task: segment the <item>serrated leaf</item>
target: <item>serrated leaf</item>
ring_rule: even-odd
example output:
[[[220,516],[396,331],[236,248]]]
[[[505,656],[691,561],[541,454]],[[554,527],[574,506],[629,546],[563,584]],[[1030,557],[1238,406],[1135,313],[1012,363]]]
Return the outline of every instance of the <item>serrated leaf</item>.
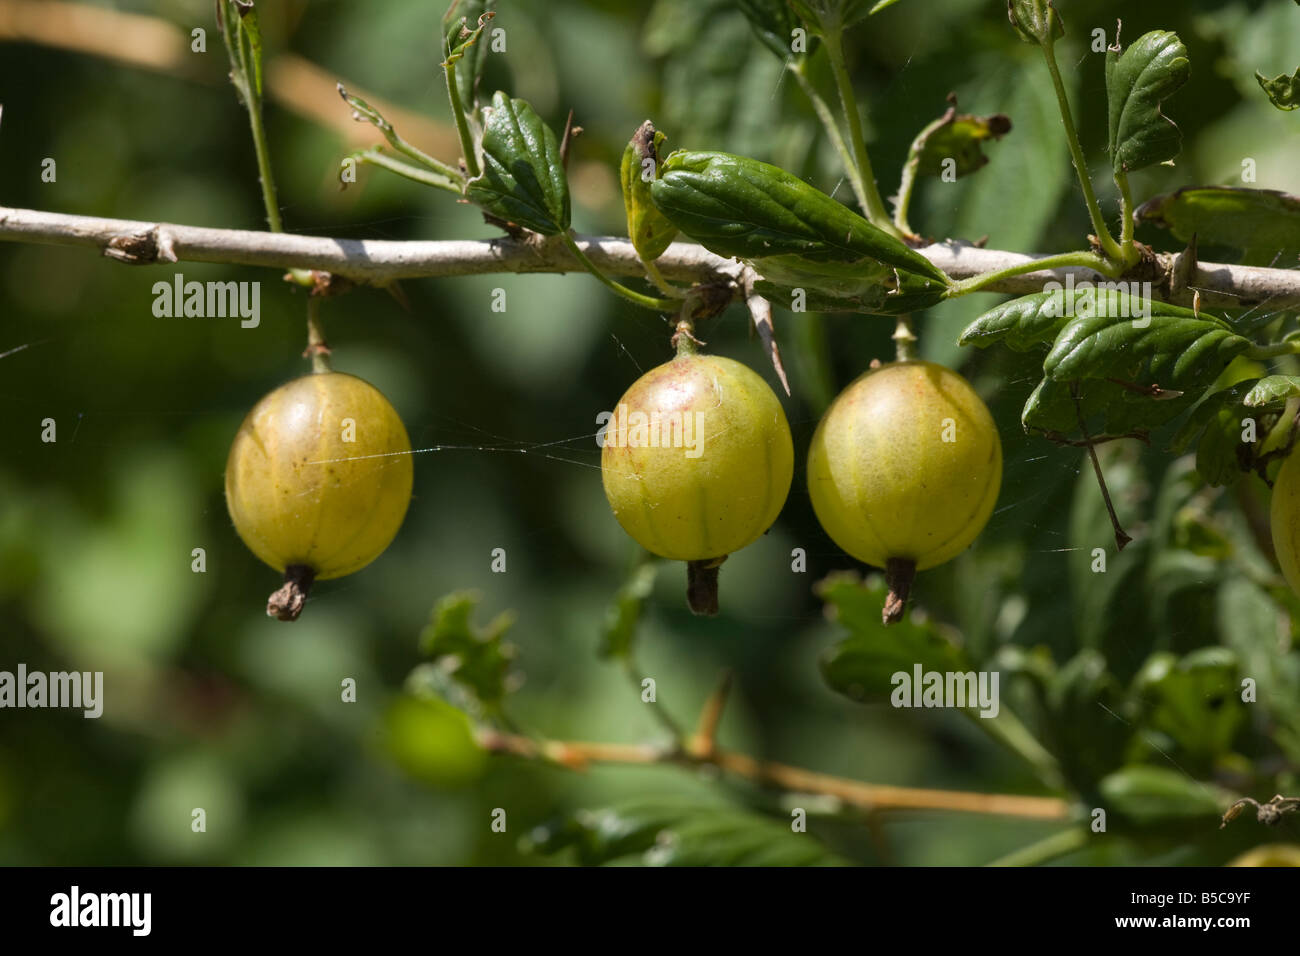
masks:
[[[1129,766],[1109,775],[1100,782],[1099,789],[1106,808],[1127,822],[1141,826],[1179,823],[1202,819],[1209,822],[1222,814],[1222,797],[1216,790],[1176,770],[1151,766]]]
[[[652,592],[660,563],[655,560],[647,560],[635,567],[606,610],[598,653],[601,658],[624,658],[632,651],[645,601]]]
[[[1060,381],[1094,378],[1116,377],[1133,380],[1145,365],[1148,378],[1165,388],[1180,389],[1209,384],[1233,358],[1250,347],[1250,341],[1234,332],[1226,322],[1203,314],[1200,318],[1179,314],[1163,314],[1153,306],[1150,319],[1137,319],[1108,315],[1072,319],[1060,332],[1044,363],[1044,376]]]
[[[832,689],[856,701],[888,699],[896,687],[893,675],[902,672],[911,680],[918,665],[925,672],[948,672],[969,670],[964,655],[934,624],[911,614],[898,623],[887,626],[882,623],[881,612],[887,589],[881,576],[872,576],[864,582],[852,572],[832,574],[816,585],[816,592],[826,603],[833,619],[848,632],[847,636],[825,651],[819,662],[823,677]]]
[[[699,866],[806,866],[847,865],[808,833],[794,833],[787,824],[735,808],[682,801],[642,801],[571,814],[534,828],[520,847],[524,852],[550,855],[570,849],[581,865]]]
[[[430,622],[422,631],[419,641],[420,650],[445,672],[489,713],[497,709],[511,687],[509,678],[515,649],[503,640],[515,617],[508,612],[500,614],[485,627],[476,626],[472,619],[480,597],[475,592],[459,591],[444,596],[433,609]]]
[[[1300,252],[1300,197],[1279,191],[1227,186],[1185,187],[1154,198],[1139,206],[1135,214],[1138,220],[1167,228],[1182,242],[1190,242],[1194,235],[1200,245],[1220,245],[1240,250],[1246,264],[1291,266]]]
[[[950,109],[941,120],[930,126],[914,141],[912,149],[918,153],[917,175],[939,177],[951,172],[952,177],[959,178],[977,171],[990,161],[981,148],[988,141],[996,141],[1011,131],[1011,120],[1003,114],[984,116],[957,113]]]
[[[1260,380],[1251,387],[1242,400],[1242,404],[1249,407],[1259,407],[1282,402],[1300,395],[1300,376],[1280,375],[1270,375]]]
[[[665,160],[663,175],[651,187],[652,201],[680,230],[717,254],[755,262],[769,256],[798,255],[816,263],[873,260],[948,285],[948,277],[924,257],[829,196],[779,167],[731,154],[711,151],[676,151]]]
[[[1062,305],[1062,295],[1050,291],[1025,296],[1002,303],[982,314],[962,332],[959,342],[962,346],[973,345],[983,348],[1001,341],[1011,349],[1022,352],[1050,343],[1070,319]]]
[[[1300,67],[1290,77],[1282,73],[1270,80],[1257,70],[1256,79],[1273,105],[1280,110],[1289,111],[1300,108]]]
[[[495,216],[544,235],[556,235],[569,229],[571,218],[569,190],[556,136],[525,100],[510,98],[498,90],[487,110],[482,143],[484,173],[469,183],[467,197]]]
[[[625,149],[620,166],[620,179],[630,240],[642,260],[651,261],[662,255],[677,233],[677,229],[654,205],[650,196],[650,185],[660,174],[661,165],[659,148],[666,138],[662,132],[657,131],[650,120],[646,120],[636,131]]]
[[[1185,46],[1174,32],[1156,30],[1143,35],[1120,55],[1113,47],[1107,51],[1106,78],[1109,108],[1109,145],[1114,172],[1117,176],[1174,158],[1181,150],[1181,134],[1176,125],[1161,112],[1161,103],[1183,85],[1190,76],[1190,66]]]

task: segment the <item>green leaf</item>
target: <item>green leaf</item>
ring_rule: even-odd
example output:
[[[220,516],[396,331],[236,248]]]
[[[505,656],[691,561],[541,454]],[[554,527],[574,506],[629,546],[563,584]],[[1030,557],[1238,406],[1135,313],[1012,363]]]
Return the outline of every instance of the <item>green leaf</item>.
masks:
[[[645,601],[651,594],[660,565],[658,561],[648,559],[635,567],[607,609],[598,653],[601,658],[624,658],[632,651]]]
[[[498,90],[487,113],[482,142],[484,172],[469,183],[468,197],[496,217],[548,236],[565,232],[570,226],[570,195],[557,139],[526,101],[510,98]]]
[[[1025,41],[1037,44],[1049,44],[1064,35],[1064,26],[1057,12],[1048,0],[1007,0],[1008,17],[1015,32]]]
[[[1260,407],[1283,402],[1293,397],[1300,396],[1300,376],[1282,375],[1270,375],[1258,381],[1246,392],[1241,404],[1250,407]]]
[[[756,284],[756,292],[794,311],[829,312],[848,312],[879,315],[894,315],[913,312],[932,306],[943,300],[944,291],[933,282],[910,273],[900,273],[882,264],[865,260],[852,264],[815,262],[796,255],[766,257],[753,262],[756,269],[761,271],[761,278]]]
[[[443,50],[448,62],[455,63],[458,95],[463,109],[468,112],[475,108],[478,85],[485,60],[486,46],[479,40],[487,22],[482,19],[485,14],[490,14],[495,0],[453,0],[441,19],[444,42]]]
[[[1228,404],[1241,405],[1246,394],[1258,383],[1258,379],[1249,377],[1239,380],[1232,385],[1205,395],[1170,441],[1168,450],[1173,454],[1181,454],[1192,440],[1197,437],[1218,412]]]
[[[1226,186],[1184,187],[1172,193],[1155,197],[1139,207],[1135,214],[1138,220],[1169,229],[1181,242],[1188,243],[1195,236],[1201,246],[1212,244],[1240,250],[1246,264],[1292,266],[1300,254],[1300,197],[1278,191]]]
[[[262,51],[262,39],[257,11],[253,4],[239,7],[239,30],[248,37],[253,74],[253,87],[256,97],[261,99],[263,92]]]
[[[896,686],[892,675],[902,672],[912,679],[917,665],[924,671],[965,671],[969,669],[962,652],[931,623],[912,613],[896,624],[887,626],[882,623],[881,612],[887,589],[881,576],[872,576],[864,582],[853,572],[831,574],[816,586],[816,592],[826,603],[833,619],[850,634],[827,650],[819,660],[823,677],[832,689],[854,700],[861,701],[888,699]]]
[[[1121,687],[1107,669],[1106,658],[1096,649],[1084,649],[1062,666],[1052,678],[1047,695],[1053,750],[1059,756],[1063,773],[1072,785],[1084,791],[1090,790],[1097,780],[1122,762],[1123,750],[1132,733],[1130,726],[1122,720]],[[1116,587],[1112,585],[1104,596],[1108,601]],[[1104,611],[1104,604],[1088,610]],[[1096,575],[1109,579],[1112,572],[1108,569],[1105,575]]]
[[[813,31],[824,34],[831,31],[840,31],[852,26],[878,11],[885,8],[898,0],[879,0],[873,4],[872,0],[788,0],[790,7]]]
[[[1279,652],[1279,626],[1285,627],[1285,611],[1264,589],[1243,574],[1224,578],[1218,588],[1217,625],[1224,642],[1236,652],[1241,663],[1241,672],[1255,679],[1259,688],[1268,688],[1267,693],[1260,694],[1259,703],[1275,721],[1290,728],[1293,742],[1300,728],[1300,649],[1293,647],[1285,653]]]
[[[534,828],[521,843],[522,852],[549,856],[569,849],[581,865],[704,866],[825,866],[848,865],[807,833],[794,833],[788,824],[728,806],[662,801],[628,803],[592,811],[579,811]]]
[[[829,196],[779,167],[727,153],[707,151],[676,151],[665,160],[663,175],[650,187],[654,203],[680,230],[717,254],[756,262],[768,256],[799,255],[815,263],[873,260],[949,285],[946,275],[924,257]]]
[[[1193,404],[1197,396],[1194,390],[1157,399],[1147,394],[1133,391],[1116,382],[1102,379],[1088,379],[1072,382],[1044,378],[1030,395],[1022,411],[1022,424],[1025,429],[1057,433],[1065,437],[1080,432],[1079,418],[1071,392],[1071,385],[1077,385],[1079,392],[1079,405],[1090,436],[1147,433],[1181,415]]]
[[[496,712],[512,684],[510,672],[515,653],[514,647],[502,640],[515,619],[511,613],[504,611],[483,628],[474,625],[472,618],[480,597],[475,592],[459,591],[444,596],[432,611],[430,624],[423,629],[419,642],[420,650],[488,713]]]
[[[1130,766],[1111,774],[1101,781],[1099,788],[1107,808],[1125,822],[1142,826],[1180,823],[1199,820],[1211,821],[1221,815],[1222,795],[1216,790],[1176,770],[1151,766]]]
[[[950,109],[940,120],[927,127],[912,145],[912,150],[919,153],[917,171],[918,175],[937,177],[943,176],[951,168],[953,177],[958,178],[971,174],[986,165],[990,160],[982,153],[982,145],[991,140],[996,141],[1012,129],[1011,119],[1002,114],[983,116],[956,113],[955,109]],[[945,165],[948,160],[954,161],[950,168]]]
[[[963,346],[973,345],[983,349],[1000,341],[1015,351],[1028,351],[1036,347],[1048,345],[1070,319],[1064,308],[1061,294],[1049,291],[1025,296],[1004,302],[982,314],[962,332],[958,343]]]
[[[1197,762],[1207,773],[1212,767],[1212,758],[1228,753],[1234,737],[1246,719],[1245,707],[1239,697],[1238,666],[1236,655],[1225,647],[1206,647],[1180,658],[1170,652],[1160,652],[1150,657],[1134,680],[1134,692],[1143,700],[1145,725],[1151,730],[1166,735],[1177,743],[1186,757]]]
[[[1249,469],[1252,458],[1253,444],[1242,441],[1244,407],[1236,402],[1225,401],[1216,404],[1196,448],[1196,468],[1204,480],[1213,487],[1227,486],[1235,482],[1242,472]]]
[[[799,24],[786,0],[734,0],[735,4],[745,16],[761,42],[770,50],[783,60],[791,56],[792,38],[793,31]]]
[[[1106,78],[1109,107],[1109,147],[1115,176],[1173,159],[1181,149],[1181,134],[1176,125],[1161,112],[1161,103],[1183,85],[1190,76],[1190,67],[1185,46],[1175,33],[1167,31],[1151,31],[1141,37],[1120,55],[1114,46],[1107,51]]]
[[[654,205],[650,197],[650,184],[660,176],[661,165],[659,148],[667,137],[661,132],[657,131],[650,120],[646,120],[637,130],[625,149],[620,166],[620,177],[629,235],[638,254],[643,260],[651,261],[662,255],[677,233],[677,229]]]
[[[1234,332],[1227,322],[1202,314],[1200,318],[1159,308],[1153,302],[1150,320],[1108,315],[1074,318],[1063,328],[1044,362],[1044,376],[1058,381],[1113,377],[1134,380],[1145,364],[1148,378],[1163,387],[1177,389],[1209,384],[1235,356],[1250,348],[1250,341]]]
[[[1280,110],[1288,111],[1300,108],[1300,67],[1290,77],[1282,73],[1270,80],[1257,70],[1255,75],[1259,84],[1273,105]]]

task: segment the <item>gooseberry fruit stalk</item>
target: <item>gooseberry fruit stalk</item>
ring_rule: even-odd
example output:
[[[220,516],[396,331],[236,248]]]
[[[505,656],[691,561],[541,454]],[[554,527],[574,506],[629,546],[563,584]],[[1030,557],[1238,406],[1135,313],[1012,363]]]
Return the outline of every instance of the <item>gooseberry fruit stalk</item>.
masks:
[[[603,433],[602,468],[603,487],[612,510],[621,527],[645,549],[663,558],[688,562],[688,605],[695,614],[717,614],[718,569],[728,555],[752,543],[772,525],[785,503],[793,476],[793,444],[785,414],[773,390],[751,368],[731,359],[697,353],[688,332],[678,331],[678,356],[646,373],[624,393]]]
[[[969,546],[988,522],[1000,491],[1002,460],[1000,440],[991,413],[964,378],[943,366],[924,361],[901,361],[871,369],[841,391],[819,423],[809,451],[807,471],[810,496],[818,521],[839,547],[863,563],[885,569],[890,591],[881,616],[887,625],[901,619],[915,572],[945,563]]]
[[[265,395],[246,416],[232,444],[224,477],[228,510],[239,536],[258,558],[284,575],[285,584],[268,601],[267,614],[281,620],[297,620],[314,581],[340,577],[365,567],[386,549],[400,528],[410,500],[413,478],[410,440],[398,414],[382,393],[364,380],[341,372],[318,371],[290,382]]]

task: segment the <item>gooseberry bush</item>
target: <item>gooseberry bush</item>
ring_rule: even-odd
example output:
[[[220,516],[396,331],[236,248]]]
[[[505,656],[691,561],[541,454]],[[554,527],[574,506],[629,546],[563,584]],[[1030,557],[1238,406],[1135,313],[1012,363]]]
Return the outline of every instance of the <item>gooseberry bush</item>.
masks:
[[[545,640],[526,614],[475,623],[482,595],[440,578],[433,611],[378,719],[386,758],[435,789],[477,787],[485,831],[515,834],[512,852],[553,862],[734,865],[926,862],[893,850],[881,821],[923,810],[1014,819],[1021,826],[997,854],[943,857],[944,862],[1223,862],[1300,858],[1290,797],[1300,791],[1300,467],[1292,451],[1300,405],[1300,213],[1296,76],[1224,76],[1232,36],[1300,35],[1300,4],[1284,0],[1210,21],[1146,22],[1171,4],[1110,16],[1125,5],[1064,0],[989,0],[954,42],[980,116],[946,88],[928,6],[918,0],[657,0],[645,29],[664,76],[646,117],[538,110],[516,90],[511,1],[453,0],[437,30],[443,119],[455,148],[439,157],[408,141],[388,110],[338,85],[347,113],[384,142],[338,158],[337,185],[350,192],[407,181],[429,189],[443,218],[492,229],[491,238],[407,243],[286,234],[275,179],[286,171],[264,126],[263,3],[217,0],[217,28],[251,132],[269,232],[253,233],[0,210],[0,238],[97,245],[112,258],[144,266],[195,260],[278,269],[307,302],[307,375],[286,354],[281,384],[254,405],[229,445],[224,502],[249,555],[284,577],[266,612],[283,621],[329,616],[341,591],[313,591],[313,581],[395,574],[403,536],[432,535],[464,505],[419,474],[468,466],[427,424],[439,413],[389,401],[386,382],[343,374],[353,325],[323,332],[339,296],[476,274],[548,272],[623,311],[608,320],[615,345],[625,325],[650,332],[640,365],[591,412],[605,505],[582,484],[581,521],[627,533],[622,578],[587,649],[632,680],[627,702],[655,721],[653,737],[625,744],[531,719],[528,642]],[[820,772],[821,745],[771,734],[772,756],[723,748],[727,699],[740,693],[770,729],[797,718],[761,685],[744,635],[765,628],[761,654],[816,683],[816,707],[838,707],[834,727],[870,726],[853,751],[899,752],[889,735],[929,735],[954,772],[896,771],[871,758],[877,782]],[[565,770],[638,763],[704,779],[703,788],[513,811],[489,766]],[[1235,82],[1289,139],[1275,147],[1201,124]],[[625,228],[616,237],[579,234],[573,220],[595,167],[616,190]],[[874,34],[904,24],[927,65],[887,77]],[[728,671],[686,730],[682,706],[720,662]],[[801,614],[763,616],[763,591],[789,589]],[[654,672],[640,662],[674,629],[674,668]],[[1005,792],[962,781],[972,763],[998,767]],[[541,434],[521,445],[460,449],[525,453],[554,444]],[[1185,165],[1181,128],[1191,124],[1203,151]],[[554,504],[534,508],[539,535],[556,525]],[[530,317],[563,338],[565,315]],[[539,618],[566,627],[562,610],[533,608]],[[493,572],[507,571],[508,549],[492,549]],[[473,426],[494,437],[507,430],[499,419]]]

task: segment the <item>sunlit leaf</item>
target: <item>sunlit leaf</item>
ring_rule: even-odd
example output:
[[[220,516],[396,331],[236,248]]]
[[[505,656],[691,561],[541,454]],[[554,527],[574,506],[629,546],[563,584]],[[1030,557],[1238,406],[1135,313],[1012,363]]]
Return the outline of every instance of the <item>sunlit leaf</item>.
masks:
[[[568,230],[570,223],[570,196],[557,138],[526,101],[507,97],[503,92],[497,92],[486,115],[482,144],[484,169],[482,175],[469,183],[468,197],[496,217],[545,235],[555,235]]]
[[[1181,150],[1181,134],[1178,128],[1161,110],[1162,101],[1179,89],[1191,74],[1186,48],[1174,32],[1156,30],[1143,35],[1121,54],[1113,47],[1107,51],[1106,78],[1109,106],[1109,144],[1113,169],[1116,175],[1173,159]]]

